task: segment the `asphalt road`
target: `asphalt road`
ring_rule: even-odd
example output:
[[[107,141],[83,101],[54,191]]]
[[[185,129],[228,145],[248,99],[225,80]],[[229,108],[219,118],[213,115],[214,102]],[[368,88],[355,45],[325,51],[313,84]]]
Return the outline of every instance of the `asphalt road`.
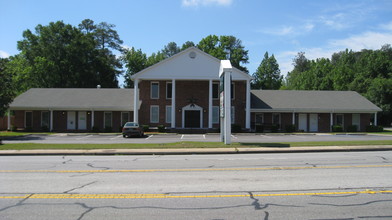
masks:
[[[14,156],[0,157],[0,219],[392,219],[392,151],[377,152],[270,154],[152,156]]]
[[[31,135],[13,138],[8,140],[4,140],[3,143],[38,143],[59,144],[64,143],[87,144],[99,144],[122,143],[172,143],[184,141],[211,142],[219,142],[220,138],[219,134],[177,134],[155,135],[148,135],[142,138],[123,138],[122,135],[110,135],[102,134],[104,135],[78,134],[57,134],[53,135]],[[333,135],[320,133],[318,134],[295,134],[291,135],[279,134],[246,134],[232,135],[232,142],[253,143],[268,143],[291,142],[327,141],[351,141],[374,140],[392,140],[392,135],[365,135],[361,134]]]

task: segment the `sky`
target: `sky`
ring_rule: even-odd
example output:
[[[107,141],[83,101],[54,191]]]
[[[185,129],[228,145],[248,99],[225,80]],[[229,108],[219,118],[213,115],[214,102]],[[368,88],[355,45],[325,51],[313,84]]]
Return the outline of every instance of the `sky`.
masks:
[[[116,25],[115,29],[124,43],[124,47],[140,49],[148,55],[161,49],[170,42],[175,42],[180,46],[187,41],[192,41],[197,44],[201,39],[209,35],[231,35],[241,40],[243,45],[249,52],[249,63],[245,65],[248,69],[250,74],[254,73],[264,57],[265,52],[275,56],[283,76],[293,69],[293,58],[300,52],[304,52],[307,59],[330,58],[333,53],[348,49],[359,51],[363,49],[380,49],[382,45],[392,44],[392,0],[238,0],[86,0],[0,0],[0,57],[6,57],[18,54],[16,42],[23,39],[22,32],[28,29],[33,30],[38,24],[47,25],[51,22],[59,21],[76,26],[83,20],[88,18],[96,23],[105,22]]]

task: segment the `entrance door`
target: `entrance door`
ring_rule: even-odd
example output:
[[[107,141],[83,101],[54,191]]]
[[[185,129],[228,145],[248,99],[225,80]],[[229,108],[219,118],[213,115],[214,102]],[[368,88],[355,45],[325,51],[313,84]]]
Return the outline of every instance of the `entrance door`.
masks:
[[[200,128],[200,111],[198,110],[186,110],[185,113],[185,128]]]
[[[86,130],[86,112],[78,112],[78,130]]]
[[[307,131],[307,114],[299,114],[299,130]]]
[[[76,125],[75,115],[76,115],[74,111],[70,111],[72,112],[67,112],[67,130],[75,130],[76,128],[75,123]]]
[[[309,116],[310,132],[317,132],[318,130],[318,114],[310,114]]]

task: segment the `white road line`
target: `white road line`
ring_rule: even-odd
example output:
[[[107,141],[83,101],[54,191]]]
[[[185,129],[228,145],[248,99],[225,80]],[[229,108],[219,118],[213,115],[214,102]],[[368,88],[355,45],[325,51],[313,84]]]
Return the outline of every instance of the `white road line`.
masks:
[[[146,138],[144,139],[147,140],[154,136],[155,135],[151,135]]]
[[[110,138],[110,140],[112,140],[116,139],[120,137],[122,137],[122,135],[119,135],[113,138]]]
[[[76,138],[76,140],[80,140],[88,138],[94,136],[92,135],[88,135],[86,136],[85,136],[81,138]]]
[[[259,135],[262,137],[268,138],[272,138],[272,137],[265,135]]]
[[[180,139],[183,139],[184,137],[184,135],[182,135]]]
[[[203,137],[205,139],[206,139],[204,134]]]
[[[233,135],[230,136],[233,137],[235,139],[237,139],[237,137]]]
[[[203,139],[204,138],[205,140],[205,135],[182,135],[181,139]]]

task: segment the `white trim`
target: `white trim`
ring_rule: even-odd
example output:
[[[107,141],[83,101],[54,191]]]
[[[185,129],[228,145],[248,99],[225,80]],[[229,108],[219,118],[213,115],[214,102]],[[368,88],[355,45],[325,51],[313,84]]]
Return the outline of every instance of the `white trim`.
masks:
[[[377,112],[375,112],[374,115],[374,125],[377,126],[378,125],[377,118]]]
[[[195,104],[194,108],[193,106],[192,108],[190,103],[189,105],[183,107],[182,110],[182,128],[185,128],[185,111],[190,110],[195,111],[199,111],[200,113],[200,128],[203,128],[203,108]]]
[[[111,111],[107,111],[105,112],[104,113],[103,128],[105,129],[107,127],[111,127],[113,130],[113,112]],[[111,115],[111,117],[110,126],[106,126],[105,121],[106,123],[106,113],[110,113]]]
[[[139,87],[138,89],[139,80],[137,79],[135,79],[134,84],[134,102],[133,117],[133,121],[137,123],[138,123],[138,117],[139,101]]]
[[[262,113],[275,112],[286,113],[295,111],[293,112],[297,113],[332,113],[330,112],[337,113],[367,113],[371,114],[376,112],[374,111],[367,110],[353,109],[342,110],[328,109],[319,109],[316,108],[312,109],[253,109],[249,110],[253,113],[258,113],[258,112]]]
[[[213,103],[213,84],[212,80],[209,80],[209,88],[208,105],[208,128],[212,128],[213,120],[213,111],[212,113],[213,105],[212,107]]]
[[[91,130],[93,130],[94,124],[94,118],[95,120],[94,115],[94,110],[91,110]]]
[[[176,127],[176,110],[175,112],[176,106],[176,82],[173,78],[172,83],[172,95],[171,104],[172,108],[171,117],[171,127],[174,128]]]
[[[150,108],[150,123],[159,123],[159,105],[151,105]],[[152,113],[152,109],[155,108],[157,108],[157,120],[155,121],[153,121]]]
[[[295,112],[292,112],[292,125],[295,125]]]
[[[33,111],[25,111],[24,126],[25,128],[29,127],[26,125],[26,117],[27,119],[26,115],[27,113],[31,113],[31,124],[32,125],[28,126],[32,128],[33,126]]]
[[[245,115],[246,113],[245,121],[246,119],[245,123],[245,127],[246,129],[250,129],[251,128],[250,111],[250,105],[251,107],[250,98],[250,80],[247,80],[246,83],[246,104]]]
[[[159,99],[160,95],[160,86],[159,84],[161,84],[157,81],[153,81],[151,82],[150,83],[150,99]],[[153,97],[153,90],[152,88],[153,84],[158,84],[157,96],[158,97]]]
[[[49,130],[52,131],[53,131],[53,110],[50,110],[50,125]]]
[[[331,111],[330,116],[330,132],[332,132],[333,120],[333,114]]]

